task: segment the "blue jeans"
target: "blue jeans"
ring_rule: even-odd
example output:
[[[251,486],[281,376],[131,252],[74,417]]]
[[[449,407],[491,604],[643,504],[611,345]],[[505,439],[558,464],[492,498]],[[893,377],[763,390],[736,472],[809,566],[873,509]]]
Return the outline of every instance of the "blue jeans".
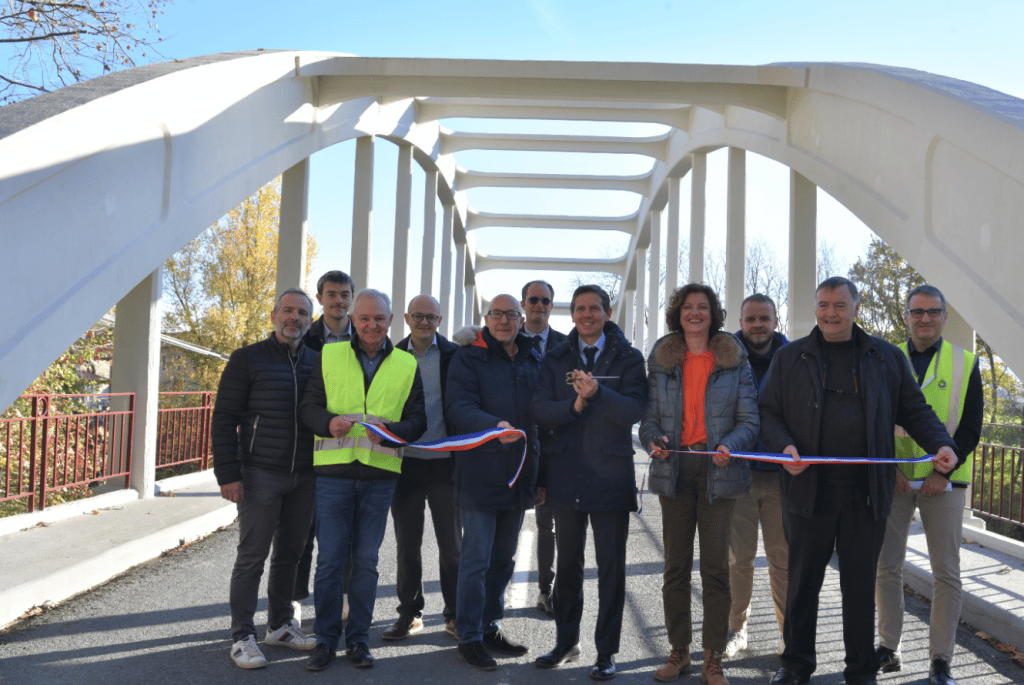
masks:
[[[337,649],[342,635],[342,608],[344,594],[348,590],[349,614],[344,633],[346,648],[359,642],[368,643],[368,631],[371,624],[378,582],[378,553],[385,533],[388,514],[397,480],[361,480],[318,476],[316,480],[316,534],[318,553],[314,582],[315,630],[317,641],[332,650]],[[343,574],[351,546],[352,570],[349,588],[345,587]]]
[[[513,574],[519,534],[524,514],[523,510],[506,510],[490,512],[461,509],[463,530],[462,547],[458,580],[456,610],[456,628],[462,644],[483,640],[481,636],[497,631],[504,612],[504,594]]]

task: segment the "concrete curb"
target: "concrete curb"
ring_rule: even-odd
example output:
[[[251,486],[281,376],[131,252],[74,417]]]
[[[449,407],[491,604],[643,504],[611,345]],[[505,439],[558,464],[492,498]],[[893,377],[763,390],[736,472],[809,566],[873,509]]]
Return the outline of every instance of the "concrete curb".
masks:
[[[226,501],[224,505],[202,515],[115,547],[94,557],[40,576],[35,580],[0,590],[0,627],[10,624],[32,608],[50,602],[60,602],[103,583],[134,566],[157,557],[166,551],[208,535],[223,526],[231,524],[237,516],[237,506]]]

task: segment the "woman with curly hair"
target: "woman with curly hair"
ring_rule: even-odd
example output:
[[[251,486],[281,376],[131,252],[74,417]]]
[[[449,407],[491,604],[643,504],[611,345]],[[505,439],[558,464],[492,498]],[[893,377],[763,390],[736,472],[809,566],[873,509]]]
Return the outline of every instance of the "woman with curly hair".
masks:
[[[670,333],[657,341],[648,358],[649,403],[647,417],[641,422],[639,437],[652,458],[649,489],[660,497],[665,557],[663,597],[666,626],[672,649],[668,661],[654,673],[655,679],[666,683],[691,670],[691,580],[695,532],[700,532],[700,569],[704,606],[702,679],[710,685],[729,685],[722,671],[722,654],[727,642],[730,605],[728,541],[733,501],[747,493],[752,482],[747,460],[731,457],[731,452],[749,450],[755,445],[759,430],[759,415],[753,375],[743,345],[732,335],[721,330],[726,316],[714,291],[707,285],[692,283],[675,290],[669,302],[666,318]],[[712,451],[717,454],[687,454]]]

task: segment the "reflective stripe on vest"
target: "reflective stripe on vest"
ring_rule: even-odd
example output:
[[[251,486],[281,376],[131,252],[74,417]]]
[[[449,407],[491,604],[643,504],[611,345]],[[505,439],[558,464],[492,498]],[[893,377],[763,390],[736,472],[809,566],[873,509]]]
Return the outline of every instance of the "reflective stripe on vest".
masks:
[[[367,393],[365,386],[363,370],[350,343],[338,343],[325,346],[322,355],[322,366],[328,411],[350,419],[364,420],[376,417],[387,423],[400,421],[404,406],[412,388],[416,370],[416,361],[412,355],[396,348],[392,350],[375,374]],[[363,426],[356,426],[343,438],[317,436],[314,448],[314,466],[351,463],[357,461],[370,466],[394,472],[400,472],[401,460],[398,450],[372,444]]]
[[[966,396],[969,377],[977,356],[944,340],[939,349],[932,358],[924,375],[921,388],[926,400],[944,424],[949,435],[953,436],[958,428]],[[896,458],[907,459],[924,455],[928,453],[913,441],[902,427],[897,426],[895,433]],[[900,465],[900,469],[910,481],[921,481],[933,471],[934,465],[930,461],[917,464]],[[950,475],[950,482],[969,484],[971,479],[973,454],[967,456],[966,461]],[[908,342],[898,345],[909,360]]]

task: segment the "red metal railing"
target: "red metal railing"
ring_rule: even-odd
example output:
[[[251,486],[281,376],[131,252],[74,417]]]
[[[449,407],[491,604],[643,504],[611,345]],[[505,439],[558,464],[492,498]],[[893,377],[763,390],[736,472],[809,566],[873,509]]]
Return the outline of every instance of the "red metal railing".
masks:
[[[969,505],[973,512],[1024,528],[1024,494],[1022,494],[1022,470],[1024,470],[1024,450],[1018,447],[986,443],[980,443],[974,454],[972,481],[972,501]]]
[[[0,420],[0,506],[5,514],[43,510],[47,505],[85,496],[91,486],[122,477],[125,488],[130,482],[135,396],[131,393],[92,395],[24,395],[20,400],[26,404],[27,415]]]
[[[181,406],[162,407],[159,411],[157,454],[156,468],[160,468],[190,463],[195,463],[201,471],[210,467],[211,453],[210,433],[215,392],[161,392],[161,405],[172,404]]]

